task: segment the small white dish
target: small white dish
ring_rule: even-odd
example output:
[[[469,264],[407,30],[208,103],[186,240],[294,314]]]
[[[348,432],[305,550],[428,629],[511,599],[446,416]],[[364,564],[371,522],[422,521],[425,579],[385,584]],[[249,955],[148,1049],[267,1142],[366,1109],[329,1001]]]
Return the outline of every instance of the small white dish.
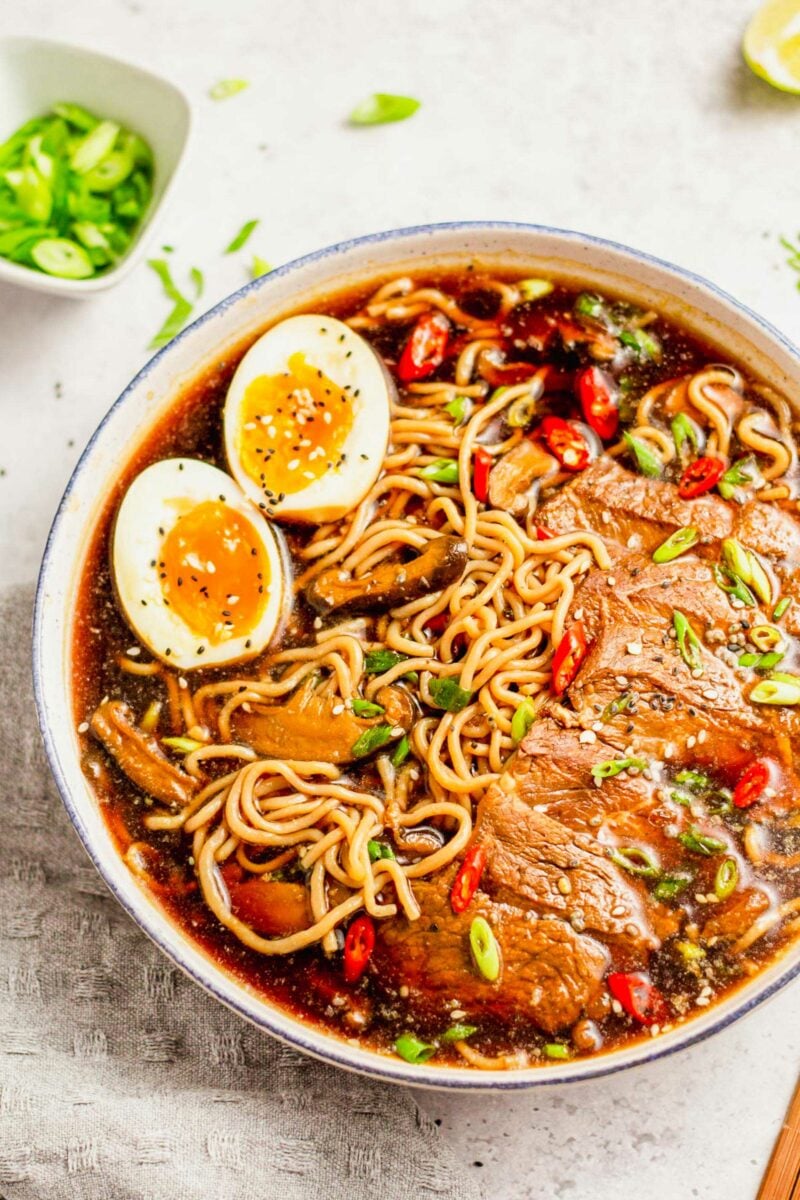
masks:
[[[27,120],[45,113],[55,102],[75,102],[100,116],[115,120],[145,137],[154,153],[155,171],[152,200],[127,252],[110,270],[91,278],[78,280],[59,278],[0,257],[0,280],[57,296],[86,297],[115,285],[130,272],[143,255],[147,241],[161,215],[187,147],[191,123],[190,102],[176,85],[146,70],[92,50],[52,41],[27,37],[0,37],[0,144]]]

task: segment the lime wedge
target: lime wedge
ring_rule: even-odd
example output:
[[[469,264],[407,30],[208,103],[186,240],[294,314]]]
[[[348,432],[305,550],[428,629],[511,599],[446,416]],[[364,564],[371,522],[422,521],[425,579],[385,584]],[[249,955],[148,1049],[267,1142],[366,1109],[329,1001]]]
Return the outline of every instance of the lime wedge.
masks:
[[[800,0],[766,0],[751,19],[744,36],[742,47],[744,59],[755,74],[780,90],[800,94]]]

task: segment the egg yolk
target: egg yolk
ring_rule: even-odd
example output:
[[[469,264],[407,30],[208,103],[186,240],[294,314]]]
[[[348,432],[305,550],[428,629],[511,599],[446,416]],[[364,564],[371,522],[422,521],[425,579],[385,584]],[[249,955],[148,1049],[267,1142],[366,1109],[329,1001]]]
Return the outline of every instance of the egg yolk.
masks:
[[[247,387],[241,405],[237,444],[239,459],[248,476],[256,482],[264,493],[267,510],[285,497],[302,491],[324,475],[341,467],[346,458],[343,447],[353,426],[353,401],[358,393],[339,387],[319,369],[310,364],[300,351],[290,356],[285,373],[257,376]]]
[[[246,635],[257,626],[267,603],[270,583],[269,564],[263,545],[251,523],[240,513],[227,506],[222,500],[201,502],[179,517],[163,539],[158,567],[163,599],[196,636],[215,644]]]

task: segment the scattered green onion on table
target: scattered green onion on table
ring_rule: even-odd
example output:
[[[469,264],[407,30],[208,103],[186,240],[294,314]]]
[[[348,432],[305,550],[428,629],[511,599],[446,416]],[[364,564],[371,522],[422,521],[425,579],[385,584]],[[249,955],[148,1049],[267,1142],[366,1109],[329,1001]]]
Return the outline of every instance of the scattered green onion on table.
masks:
[[[25,123],[0,146],[0,256],[55,277],[76,280],[89,279],[113,267],[129,247],[152,199],[154,164],[151,148],[138,134],[111,120],[103,119],[74,103],[56,103],[48,113]]]

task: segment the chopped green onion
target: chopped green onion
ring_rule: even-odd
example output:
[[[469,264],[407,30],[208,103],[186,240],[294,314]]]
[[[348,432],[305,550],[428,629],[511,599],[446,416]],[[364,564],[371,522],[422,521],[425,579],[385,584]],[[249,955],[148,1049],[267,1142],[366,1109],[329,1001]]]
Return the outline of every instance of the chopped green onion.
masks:
[[[688,786],[693,792],[701,792],[709,790],[712,786],[712,782],[708,775],[702,772],[691,769],[682,769],[675,777],[675,783],[682,784]]]
[[[762,671],[771,671],[785,656],[784,651],[773,651],[762,654],[750,653],[742,654],[738,660],[740,666]]]
[[[751,589],[764,605],[772,604],[772,584],[758,556],[753,551],[748,552],[751,569],[751,577],[748,581]]]
[[[398,743],[391,757],[391,763],[395,768],[399,768],[407,758],[410,752],[410,742],[408,736],[404,735]]]
[[[632,692],[625,692],[606,705],[603,709],[600,715],[600,720],[604,722],[608,722],[618,715],[628,710],[632,703],[634,698]]]
[[[204,286],[204,276],[202,271],[199,268],[193,267],[190,270],[190,278],[195,287],[196,299],[201,296]]]
[[[420,107],[420,101],[407,96],[383,93],[376,93],[367,97],[352,110],[349,116],[350,124],[361,126],[388,123],[409,119]]]
[[[429,685],[429,692],[435,707],[454,713],[462,711],[472,700],[473,692],[462,689],[453,677],[433,678]]]
[[[619,759],[606,760],[593,766],[590,771],[595,780],[602,780],[615,777],[624,771],[629,769],[644,770],[648,765],[646,760],[632,757],[627,757]]]
[[[628,448],[632,452],[641,473],[650,478],[656,478],[661,476],[663,469],[662,462],[643,440],[635,437],[628,432],[624,430],[623,439]]]
[[[174,338],[186,324],[193,311],[193,304],[179,291],[172,278],[169,266],[166,260],[150,259],[147,264],[155,271],[161,281],[166,296],[173,301],[173,308],[163,325],[150,343],[150,349],[160,348]]]
[[[726,858],[720,864],[715,874],[714,891],[719,900],[724,900],[730,897],[737,885],[739,877],[739,869],[737,861],[732,858]]]
[[[772,619],[777,621],[784,615],[791,603],[791,598],[787,596],[781,599],[775,607],[772,614]]]
[[[375,651],[367,651],[364,660],[364,668],[367,674],[383,674],[398,664],[407,660],[409,656],[399,652],[387,649],[383,649]]]
[[[784,648],[783,637],[780,630],[769,624],[762,624],[753,627],[749,633],[749,638],[760,650],[765,651]]]
[[[241,92],[249,86],[249,82],[242,79],[225,79],[219,81],[210,88],[209,93],[210,98],[216,101],[231,97]]]
[[[434,1044],[424,1042],[411,1033],[403,1033],[395,1041],[395,1052],[407,1062],[415,1065],[427,1062],[437,1052]]]
[[[726,593],[740,600],[745,606],[752,607],[756,605],[756,601],[754,595],[743,581],[728,570],[714,563],[713,571],[716,583]]]
[[[603,299],[599,295],[586,292],[578,294],[574,306],[574,312],[578,315],[596,320],[600,320],[606,315],[606,311]]]
[[[678,839],[683,846],[693,852],[706,856],[710,856],[725,851],[727,847],[724,841],[703,833],[692,825],[690,830],[679,835]]]
[[[505,414],[506,423],[512,428],[525,428],[532,422],[536,414],[537,398],[531,393],[519,397],[511,403]]]
[[[148,706],[139,724],[140,729],[146,733],[152,733],[156,727],[163,707],[162,702],[158,701],[152,701]]]
[[[120,133],[120,126],[115,122],[108,120],[103,120],[91,129],[77,144],[71,153],[69,161],[70,168],[78,174],[83,175],[94,169],[97,165],[111,153]]]
[[[73,103],[65,102],[59,102],[52,106],[53,113],[84,132],[89,132],[99,124],[98,118],[81,106]]]
[[[392,726],[384,723],[366,729],[352,746],[351,752],[355,758],[365,757],[391,740],[392,736]]]
[[[634,350],[638,357],[659,361],[661,354],[661,346],[657,339],[643,328],[632,330],[624,330],[619,335],[619,339],[622,344]]]
[[[465,423],[469,416],[472,408],[472,403],[469,397],[460,395],[454,397],[444,406],[444,410],[450,415],[453,420],[455,425],[459,426]]]
[[[527,696],[517,707],[512,717],[511,724],[511,735],[512,741],[515,746],[521,742],[531,728],[536,716],[536,710],[531,699]]]
[[[188,754],[200,749],[206,744],[202,742],[185,736],[176,736],[174,737],[166,737],[161,739],[162,744],[169,748],[184,754]]]
[[[720,493],[726,500],[734,497],[738,488],[753,483],[757,473],[757,465],[755,459],[751,456],[739,460],[731,465],[721,477],[717,485]]]
[[[462,1041],[466,1040],[477,1031],[477,1027],[472,1025],[464,1024],[457,1024],[450,1027],[446,1032],[441,1035],[441,1041],[447,1043]]]
[[[548,1043],[543,1046],[543,1051],[546,1056],[553,1060],[567,1060],[571,1057],[569,1049],[564,1043]]]
[[[673,623],[677,638],[678,649],[684,661],[692,671],[702,674],[703,670],[701,651],[701,643],[684,614],[676,609],[673,613]]]
[[[670,562],[693,547],[699,541],[699,534],[697,528],[689,526],[677,530],[663,543],[656,549],[652,556],[654,563],[661,564]]]
[[[244,224],[226,248],[224,253],[228,254],[236,252],[244,246],[260,222],[260,219],[252,219]]]
[[[121,151],[115,151],[106,155],[100,163],[84,175],[84,183],[90,192],[112,192],[116,189],[126,180],[133,170],[134,164],[132,157],[128,153]],[[132,215],[138,215],[138,205]]]
[[[771,678],[760,682],[750,691],[748,698],[754,703],[776,705],[795,705],[800,704],[800,677],[784,673],[774,673]]]
[[[356,697],[351,700],[351,706],[352,710],[357,716],[367,718],[378,716],[383,714],[385,710],[382,706],[373,702],[359,697]]]
[[[45,238],[36,242],[30,252],[33,262],[43,271],[56,277],[71,279],[82,279],[90,277],[95,274],[95,268],[85,249],[74,241],[64,238]]]
[[[689,443],[696,452],[699,448],[702,436],[699,426],[685,413],[679,412],[673,419],[671,423],[671,432],[678,456],[682,455],[684,446]]]
[[[527,302],[531,302],[543,298],[551,293],[554,289],[553,283],[547,280],[536,278],[530,278],[517,281],[516,285],[519,291],[522,301]]]
[[[459,476],[459,468],[457,459],[440,458],[422,468],[420,472],[422,477],[444,484],[457,484]]]
[[[696,943],[689,941],[680,941],[675,943],[676,948],[687,963],[692,963],[703,959],[706,955],[706,951]]]
[[[250,270],[252,279],[257,279],[267,274],[272,270],[272,266],[268,261],[257,255],[254,255]]]
[[[396,856],[392,847],[385,843],[372,839],[367,842],[368,855],[371,863],[381,860],[394,860]]]
[[[680,788],[678,789],[672,789],[670,793],[670,798],[676,803],[684,807],[690,807],[694,802],[694,797],[689,793]]]
[[[723,540],[722,545],[723,558],[730,572],[747,584],[751,582],[752,571],[750,558],[748,552],[737,539],[729,538]]]
[[[639,847],[632,847],[616,848],[609,851],[609,856],[611,860],[628,872],[646,878],[657,878],[661,874],[658,860],[650,851]]]
[[[652,893],[655,898],[660,901],[666,901],[674,899],[684,891],[692,880],[687,876],[666,876],[658,882],[654,888]]]
[[[726,815],[732,811],[733,805],[732,794],[727,788],[717,788],[705,800],[707,810],[710,815]]]
[[[482,976],[490,982],[494,982],[498,979],[500,972],[500,953],[498,944],[489,924],[482,916],[476,916],[471,923],[469,936],[471,950],[476,967]]]

